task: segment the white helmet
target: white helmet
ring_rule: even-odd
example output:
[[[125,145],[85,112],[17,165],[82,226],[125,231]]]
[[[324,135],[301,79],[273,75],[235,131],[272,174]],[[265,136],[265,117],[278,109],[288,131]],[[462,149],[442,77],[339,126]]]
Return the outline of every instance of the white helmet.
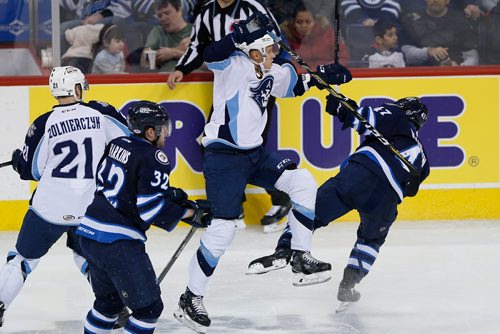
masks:
[[[271,45],[275,45],[277,49],[275,51],[276,54],[279,53],[279,46],[273,39],[269,34],[265,34],[265,35],[257,39],[253,42],[247,45],[246,43],[239,44],[237,47],[245,53],[254,64],[259,65],[263,68],[263,63],[265,62],[266,56],[266,48]],[[260,63],[256,62],[250,55],[250,50],[256,50],[261,53],[263,57],[263,61]]]
[[[83,101],[84,91],[89,89],[88,83],[84,75],[78,68],[71,66],[65,66],[63,67],[55,67],[52,71],[50,75],[49,81],[49,85],[52,95],[57,98],[58,97],[74,96],[78,101]],[[80,84],[82,89],[82,96],[80,97],[77,96],[75,86]]]

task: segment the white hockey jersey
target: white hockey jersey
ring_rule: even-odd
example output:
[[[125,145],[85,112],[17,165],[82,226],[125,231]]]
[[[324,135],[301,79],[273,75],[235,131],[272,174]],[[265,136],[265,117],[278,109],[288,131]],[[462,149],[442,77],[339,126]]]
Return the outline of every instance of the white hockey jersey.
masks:
[[[213,113],[205,128],[205,135],[202,139],[202,143],[205,147],[212,143],[217,142],[239,149],[250,149],[260,146],[263,142],[262,134],[268,120],[266,107],[270,96],[281,97],[295,97],[294,90],[298,77],[293,65],[286,63],[282,65],[273,64],[271,69],[260,80],[257,76],[254,65],[242,51],[235,51],[226,60],[208,63],[208,68],[214,72],[213,105]]]
[[[95,175],[97,166],[103,154],[106,144],[114,138],[129,134],[124,117],[113,107],[105,103],[94,101],[87,103],[79,102],[71,104],[54,106],[53,110],[37,118],[30,127],[26,136],[21,158],[16,168],[22,179],[38,181],[38,185],[30,201],[30,209],[34,211],[42,218],[48,222],[60,225],[76,226],[91,202],[96,188]]]

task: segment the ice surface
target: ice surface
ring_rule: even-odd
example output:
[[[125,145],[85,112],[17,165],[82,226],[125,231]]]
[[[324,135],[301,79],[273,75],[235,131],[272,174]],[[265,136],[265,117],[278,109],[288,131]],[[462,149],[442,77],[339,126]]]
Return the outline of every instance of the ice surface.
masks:
[[[306,287],[293,287],[291,268],[256,276],[245,274],[247,265],[252,259],[272,252],[279,234],[263,234],[259,226],[249,226],[246,230],[238,231],[233,243],[221,260],[208,288],[204,303],[213,322],[208,333],[264,333],[279,334],[292,333],[365,334],[500,333],[500,221],[441,221],[437,222],[399,222],[394,225],[371,272],[359,286],[363,298],[344,313],[336,314],[336,293],[343,269],[355,239],[357,224],[351,223],[333,224],[316,232],[314,238],[313,255],[321,260],[331,262],[333,266],[333,279],[327,283]],[[85,314],[92,305],[93,297],[90,287],[74,265],[70,250],[65,248],[65,238],[62,238],[41,261],[38,267],[29,277],[21,293],[5,314],[5,323],[0,332],[22,334],[82,333]],[[187,265],[198,244],[201,231],[198,231],[161,284],[165,307],[157,328],[157,333],[192,333],[173,318],[179,295],[184,291],[187,280]],[[163,268],[187,232],[188,228],[180,228],[169,234],[157,229],[150,232],[147,248],[158,274]],[[6,254],[15,244],[16,233],[2,232],[0,236],[0,254]]]

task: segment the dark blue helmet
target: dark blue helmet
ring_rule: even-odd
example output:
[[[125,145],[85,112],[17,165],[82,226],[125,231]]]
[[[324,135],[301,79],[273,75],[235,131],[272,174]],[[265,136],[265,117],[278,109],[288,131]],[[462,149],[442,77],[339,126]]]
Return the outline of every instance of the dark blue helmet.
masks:
[[[162,127],[166,125],[168,132],[168,137],[171,133],[172,127],[170,117],[164,108],[160,105],[153,102],[143,100],[135,103],[129,108],[127,119],[128,127],[133,134],[144,136],[145,131],[149,128],[154,128],[157,136],[159,136],[162,132]]]
[[[404,111],[408,119],[413,123],[414,123],[418,131],[423,125],[424,125],[427,119],[428,109],[426,105],[417,97],[405,97],[397,100],[394,104]]]

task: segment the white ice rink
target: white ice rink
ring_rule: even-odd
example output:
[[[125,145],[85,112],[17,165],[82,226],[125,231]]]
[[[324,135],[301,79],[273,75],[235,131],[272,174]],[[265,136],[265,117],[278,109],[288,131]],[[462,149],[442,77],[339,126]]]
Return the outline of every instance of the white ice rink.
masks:
[[[357,224],[349,223],[333,224],[315,233],[313,255],[322,260],[331,262],[334,268],[332,280],[320,285],[296,288],[292,286],[292,276],[290,268],[258,276],[245,276],[248,261],[272,251],[279,234],[264,235],[256,225],[238,232],[232,246],[222,258],[208,288],[205,304],[213,323],[208,333],[272,333],[387,334],[500,333],[500,221],[442,221],[438,222],[399,222],[394,225],[371,272],[359,286],[363,298],[343,314],[335,314],[337,287],[354,240]],[[92,304],[93,298],[90,287],[76,269],[70,252],[61,238],[28,279],[21,293],[5,314],[5,323],[0,332],[21,334],[82,333],[84,316]],[[187,264],[198,244],[200,230],[193,238],[161,285],[165,307],[157,328],[157,333],[192,333],[174,319],[172,314],[187,282]],[[149,232],[148,251],[159,274],[187,232],[188,228],[180,228],[169,234],[157,229]],[[14,245],[16,233],[4,232],[0,234],[0,254],[3,258]]]

